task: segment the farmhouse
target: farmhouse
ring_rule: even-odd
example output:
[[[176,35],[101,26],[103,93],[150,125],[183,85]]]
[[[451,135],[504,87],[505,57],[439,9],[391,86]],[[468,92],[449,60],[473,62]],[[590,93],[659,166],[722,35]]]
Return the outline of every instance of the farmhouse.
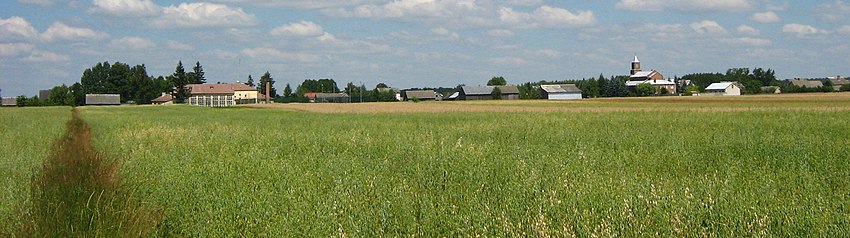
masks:
[[[559,85],[540,85],[541,94],[544,99],[553,100],[573,100],[582,98],[582,91],[574,84],[563,84]]]
[[[0,103],[0,106],[15,106],[17,105],[17,101],[16,98],[10,97],[6,97],[8,98],[2,98],[2,103]]]
[[[819,88],[824,86],[822,82],[817,80],[796,79],[795,79],[791,80],[790,79],[790,83],[795,86],[809,88]]]
[[[86,94],[85,97],[85,104],[88,105],[119,105],[121,104],[120,99],[120,95],[118,94]]]
[[[495,88],[499,89],[501,93],[501,99],[508,100],[519,100],[519,90],[517,86],[461,86],[458,91],[458,95],[457,100],[493,100],[493,93]]]
[[[707,95],[728,96],[741,96],[741,85],[737,82],[721,82],[719,83],[714,83],[706,87],[706,91]]]
[[[173,102],[173,96],[169,94],[163,93],[163,95],[159,97],[152,100],[152,104],[159,105],[172,104]]]
[[[427,101],[431,101],[442,100],[442,97],[437,94],[434,90],[405,90],[407,91],[402,91],[402,97],[404,101],[407,101],[412,100],[415,98],[418,100]]]
[[[241,83],[236,83],[234,84],[193,84],[187,85],[191,95],[186,102],[189,105],[209,107],[225,107],[234,106],[238,104],[245,104],[260,103],[265,96],[252,87]]]
[[[676,84],[672,80],[664,79],[664,77],[659,71],[653,70],[647,72],[641,71],[641,64],[636,55],[634,59],[631,63],[631,68],[629,81],[626,82],[626,86],[628,87],[630,91],[635,92],[638,85],[642,84],[647,83],[654,87],[657,93],[661,93],[665,91],[669,94],[676,94]]]
[[[833,86],[834,90],[839,92],[842,86],[850,84],[850,81],[839,75],[840,76],[832,77],[828,77],[828,79]]]

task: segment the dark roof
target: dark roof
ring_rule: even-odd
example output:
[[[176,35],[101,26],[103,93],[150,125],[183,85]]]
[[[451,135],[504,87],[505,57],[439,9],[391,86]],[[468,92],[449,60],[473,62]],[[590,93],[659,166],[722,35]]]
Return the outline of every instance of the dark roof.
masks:
[[[574,84],[562,84],[558,85],[540,85],[541,89],[547,92],[548,93],[582,93],[582,91]]]
[[[428,99],[436,99],[437,95],[435,91],[431,90],[411,90],[409,91],[404,91],[405,98],[409,98]]]
[[[813,80],[802,80],[797,79],[793,80],[790,80],[791,84],[800,87],[814,88],[823,87],[823,83],[821,81]]]
[[[494,86],[462,86],[461,89],[465,95],[489,95],[493,93]],[[508,86],[498,86],[502,94],[519,94],[519,90],[517,86],[510,85]]]

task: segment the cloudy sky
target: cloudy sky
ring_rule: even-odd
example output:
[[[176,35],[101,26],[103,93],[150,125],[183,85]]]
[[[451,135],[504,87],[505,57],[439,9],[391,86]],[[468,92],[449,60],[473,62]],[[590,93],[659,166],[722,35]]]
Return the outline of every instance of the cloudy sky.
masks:
[[[848,66],[850,51],[850,1],[724,0],[701,1],[679,0],[617,0],[585,1],[519,0],[210,0],[198,2],[145,0],[4,0],[0,9],[0,88],[2,96],[35,95],[37,90],[78,81],[84,70],[104,61],[146,65],[150,75],[170,75],[179,60],[188,65],[200,60],[209,82],[233,82],[270,71],[280,89],[286,83],[297,84],[308,78],[333,78],[340,82],[364,83],[371,88],[380,81],[395,87],[478,85],[497,75],[505,76],[509,83],[583,78],[603,74],[607,76],[627,74],[630,60],[637,53],[645,70],[657,69],[669,77],[700,72],[722,72],[731,67],[761,67],[775,69],[778,77],[822,77],[850,73]]]

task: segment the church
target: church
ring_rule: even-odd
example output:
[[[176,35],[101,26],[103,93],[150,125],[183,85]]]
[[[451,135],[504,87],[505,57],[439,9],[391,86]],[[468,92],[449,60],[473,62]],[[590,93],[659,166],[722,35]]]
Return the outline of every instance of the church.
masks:
[[[646,71],[642,71],[640,61],[636,55],[631,63],[630,79],[625,83],[631,92],[635,92],[638,85],[646,83],[652,85],[655,89],[656,94],[662,94],[665,88],[667,94],[676,94],[676,84],[671,80],[665,79],[662,73],[656,70]]]

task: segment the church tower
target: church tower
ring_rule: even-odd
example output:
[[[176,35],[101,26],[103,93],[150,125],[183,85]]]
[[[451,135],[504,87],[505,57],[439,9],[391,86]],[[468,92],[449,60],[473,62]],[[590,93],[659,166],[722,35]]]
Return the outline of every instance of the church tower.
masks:
[[[634,59],[631,63],[631,68],[630,75],[634,75],[638,72],[642,72],[641,71],[640,61],[639,61],[637,56],[635,55]]]

